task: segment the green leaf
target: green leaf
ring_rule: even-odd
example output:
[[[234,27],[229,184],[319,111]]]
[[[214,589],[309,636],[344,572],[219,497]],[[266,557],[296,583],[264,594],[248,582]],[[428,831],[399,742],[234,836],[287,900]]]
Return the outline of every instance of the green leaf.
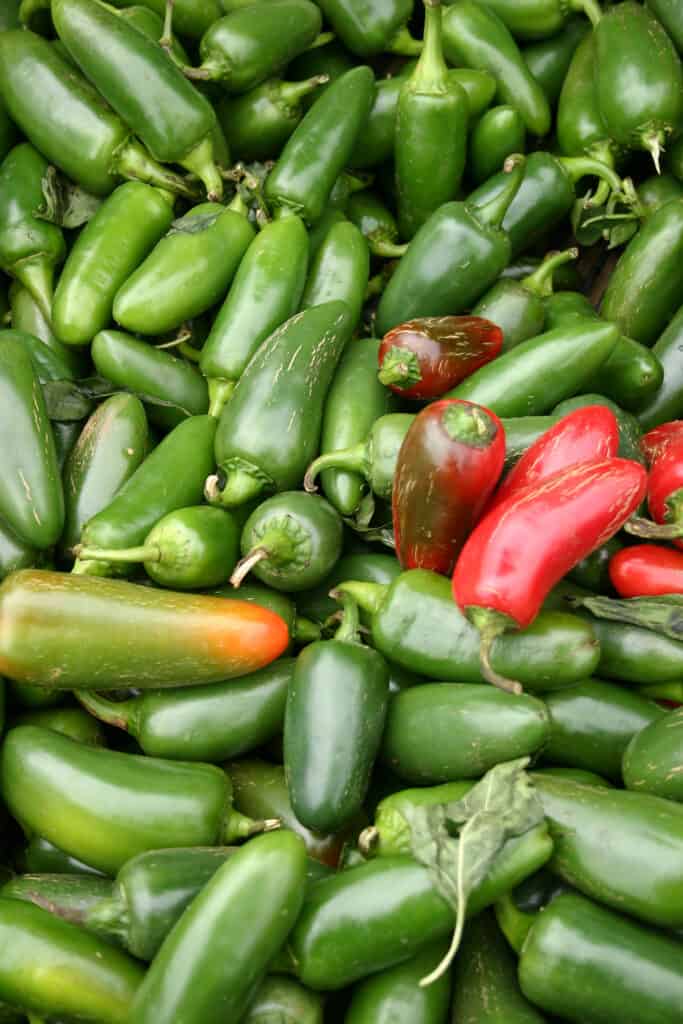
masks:
[[[92,218],[101,204],[101,199],[87,192],[78,185],[72,183],[61,177],[53,166],[49,166],[42,180],[43,205],[33,213],[37,218],[49,221],[62,227],[71,229],[80,227]]]
[[[85,419],[92,411],[97,402],[118,393],[124,392],[135,395],[145,404],[159,406],[174,409],[189,417],[192,412],[176,403],[127,388],[119,387],[102,377],[93,377],[76,380],[66,380],[46,381],[42,385],[48,416],[52,420],[67,422]]]
[[[167,233],[168,236],[178,233],[182,233],[191,234],[200,233],[210,228],[222,214],[224,210],[215,213],[199,214],[194,215],[188,214],[172,222],[171,227]]]
[[[525,770],[529,762],[529,757],[496,765],[459,801],[434,806],[405,808],[402,812],[411,830],[410,840],[412,855],[428,869],[437,890],[455,911],[455,926],[451,945],[445,957],[433,972],[420,982],[424,986],[437,980],[448,968],[457,951],[462,936],[469,895],[488,875],[507,840],[524,833],[541,822],[544,817],[543,807]]]

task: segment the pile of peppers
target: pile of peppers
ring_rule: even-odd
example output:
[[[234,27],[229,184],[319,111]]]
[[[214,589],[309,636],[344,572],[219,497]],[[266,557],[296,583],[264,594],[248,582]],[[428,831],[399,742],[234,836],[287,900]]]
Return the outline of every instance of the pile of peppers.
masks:
[[[666,0],[0,0],[0,1024],[682,1024],[683,1000],[683,3]]]

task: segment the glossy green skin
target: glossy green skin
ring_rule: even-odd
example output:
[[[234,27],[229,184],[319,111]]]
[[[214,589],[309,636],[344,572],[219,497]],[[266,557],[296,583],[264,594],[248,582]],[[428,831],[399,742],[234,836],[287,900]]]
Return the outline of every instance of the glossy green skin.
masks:
[[[151,7],[134,4],[130,7],[123,7],[117,15],[148,37],[158,43],[163,35],[163,19]],[[188,57],[184,48],[173,35],[171,46],[171,53],[183,64],[189,63]],[[174,16],[177,11],[174,4]]]
[[[106,746],[104,733],[98,721],[78,707],[58,707],[26,711],[21,714],[12,716],[11,725],[34,725],[51,729],[73,739],[90,746]]]
[[[683,184],[671,173],[664,173],[660,175],[653,175],[638,184],[638,198],[645,210],[645,215],[655,212],[658,208],[673,199],[683,198]]]
[[[368,434],[375,420],[392,411],[396,402],[389,390],[380,383],[377,376],[379,341],[372,339],[359,339],[349,342],[342,357],[328,394],[324,410],[320,448],[321,454],[348,447],[363,440]],[[361,475],[343,470],[327,470],[322,473],[321,482],[324,494],[342,515],[352,515],[358,507],[365,489]]]
[[[629,458],[640,463],[645,464],[644,456],[640,447],[640,440],[643,433],[635,416],[624,410],[610,399],[600,394],[588,393],[570,398],[558,404],[553,411],[553,416],[558,417],[564,416],[576,409],[592,405],[601,405],[610,409],[616,417],[619,431],[619,446],[617,454],[621,458]]]
[[[568,578],[578,585],[600,594],[607,594],[611,592],[611,582],[608,569],[611,558],[624,547],[618,537],[614,537],[577,564],[568,574]]]
[[[619,144],[632,148],[646,148],[643,139],[646,132],[661,131],[668,135],[679,132],[683,119],[683,66],[667,33],[654,16],[639,4],[628,0],[608,12],[595,29],[596,76],[595,82],[598,104],[610,136]]]
[[[533,774],[534,785],[543,803],[549,828],[555,847],[549,866],[553,873],[588,896],[651,924],[671,928],[680,927],[683,920],[683,882],[680,871],[681,850],[683,843],[683,806],[655,796],[614,789],[589,786],[563,778]]]
[[[159,190],[140,182],[128,182],[119,186],[102,205],[80,234],[70,252],[58,283],[53,306],[53,323],[59,339],[69,345],[85,345],[111,321],[114,298],[117,292],[170,227],[173,216],[172,206]]]
[[[10,114],[17,125],[44,156],[87,190],[96,195],[108,195],[117,183],[115,153],[129,139],[130,131],[114,112],[110,110],[85,81],[59,57],[48,41],[28,31],[5,32],[0,38],[0,93]],[[41,95],[41,103],[38,107],[33,100],[36,95]]]
[[[111,896],[113,885],[110,880],[102,877],[76,874],[26,874],[17,876],[4,884],[0,890],[0,897],[21,900],[39,907],[62,919],[77,925],[84,926],[84,920],[90,909],[100,901]]]
[[[238,680],[166,692],[146,692],[123,702],[111,702],[109,720],[124,727],[137,741],[145,754],[155,757],[215,763],[250,752],[266,743],[282,730],[287,689],[294,669],[294,659],[282,658],[267,667]]]
[[[503,331],[503,352],[507,351],[530,338],[540,335],[544,330],[546,315],[542,298],[524,286],[522,282],[501,278],[492,286],[472,309],[472,315],[483,317],[492,321]]]
[[[257,507],[245,523],[241,538],[241,550],[244,557],[262,546],[268,553],[268,557],[254,565],[252,571],[262,582],[275,589],[290,592],[311,589],[327,577],[341,555],[343,535],[342,521],[335,509],[321,497],[298,491],[279,493],[268,499]]]
[[[550,104],[555,104],[559,97],[574,54],[580,42],[590,29],[588,21],[583,16],[569,19],[563,30],[551,37],[525,47],[522,51],[522,56],[530,71],[543,90]]]
[[[564,893],[557,897],[540,915],[528,935],[523,947],[519,965],[519,980],[524,994],[548,1012],[561,1014],[563,1018],[579,1022],[589,1019],[597,1024],[610,1024],[617,1019],[637,1021],[641,1024],[660,1024],[676,1021],[683,998],[683,975],[680,969],[681,945],[673,939],[643,927],[574,893]]]
[[[148,403],[147,413],[152,424],[169,431],[190,415],[200,415],[207,412],[209,403],[206,380],[191,362],[175,356],[169,351],[160,349],[121,331],[102,330],[93,339],[91,351],[94,364],[98,373],[119,387],[174,404],[170,407]]]
[[[683,410],[683,308],[680,308],[652,348],[652,353],[659,361],[663,369],[663,381],[661,386],[648,402],[638,410],[637,419],[645,432],[662,423],[678,418]]]
[[[297,81],[319,75],[327,75],[331,83],[354,66],[354,59],[336,38],[322,46],[316,46],[304,51],[289,64],[287,70],[288,76]],[[314,102],[315,96],[308,95],[303,104],[307,108]],[[224,6],[228,11],[230,0],[224,0]],[[324,83],[320,89],[325,89],[329,83]]]
[[[502,229],[483,224],[477,217],[474,209],[458,201],[442,205],[417,232],[384,291],[377,310],[376,332],[380,337],[398,324],[417,317],[457,314],[470,307],[495,281],[511,256],[509,239]]]
[[[103,873],[92,867],[67,854],[42,837],[33,836],[27,842],[20,854],[18,866],[20,870],[31,873],[78,874],[104,877]]]
[[[612,352],[591,380],[587,381],[587,386],[612,399],[626,410],[638,410],[662,387],[664,374],[663,367],[655,354],[641,344],[621,334]],[[601,320],[594,308],[583,294],[576,292],[559,292],[545,299],[546,329],[552,329],[588,318]]]
[[[319,248],[311,264],[301,302],[302,309],[332,301],[344,301],[348,307],[351,321],[355,326],[359,321],[369,278],[370,260],[368,245],[359,228],[346,220],[332,226]]]
[[[347,0],[323,0],[320,4],[326,19],[331,25],[335,33],[350,51],[358,57],[366,57],[381,53],[389,48],[394,37],[410,18],[412,11],[410,0],[383,0],[364,7]]]
[[[323,622],[340,607],[328,594],[340,582],[351,579],[382,584],[389,584],[402,572],[397,559],[390,554],[378,554],[368,549],[368,553],[346,554],[341,557],[328,577],[317,588],[297,596],[297,608],[301,614],[315,621]]]
[[[254,238],[241,261],[226,299],[216,317],[202,351],[200,369],[207,378],[237,381],[260,343],[297,311],[305,283],[308,261],[309,243],[303,222],[296,216],[267,224]]]
[[[150,557],[143,558],[146,574],[158,585],[176,590],[192,590],[203,589],[225,583],[237,563],[239,551],[239,525],[229,512],[204,505],[197,505],[172,511],[157,522],[144,540],[144,548],[150,549]]]
[[[336,832],[349,823],[360,810],[368,788],[371,772],[379,749],[387,710],[389,673],[383,657],[375,651],[356,642],[335,639],[311,644],[298,657],[287,699],[284,728],[284,761],[287,784],[295,814],[304,825],[318,832]]]
[[[211,133],[215,118],[213,108],[185,77],[177,66],[157,44],[114,13],[87,0],[53,0],[51,11],[57,33],[86,76],[116,112],[142,140],[155,159],[165,162],[180,162]]]
[[[376,194],[369,190],[364,190],[350,195],[345,212],[346,216],[358,227],[365,238],[370,242],[377,240],[393,242],[398,242],[398,227],[394,215]]]
[[[487,912],[468,922],[460,950],[455,962],[452,1013],[452,1024],[544,1024],[545,1018],[521,993],[517,976],[517,962],[497,925],[493,913]]]
[[[81,542],[90,546],[112,548],[135,547],[141,545],[152,527],[168,512],[200,503],[202,499],[204,482],[213,465],[213,446],[216,427],[216,421],[210,416],[196,416],[185,420],[172,430],[146,458],[106,506],[86,522],[81,534]],[[106,563],[85,563],[84,569],[89,572],[108,572]],[[183,474],[177,472],[178,466],[184,466]]]
[[[242,813],[260,820],[276,817],[280,819],[282,827],[296,832],[304,842],[310,858],[336,868],[344,837],[331,834],[322,835],[311,831],[297,819],[292,808],[283,766],[262,761],[243,758],[226,766],[234,788],[234,807]]]
[[[66,377],[78,377],[86,374],[90,366],[88,354],[71,348],[60,341],[33,296],[19,281],[15,279],[9,291],[12,329],[28,333],[48,347],[58,357],[62,370],[67,369]],[[61,380],[65,378],[63,371]]]
[[[169,935],[149,970],[136,998],[129,1019],[130,1024],[174,1024],[181,1020],[191,1024],[236,1024],[241,1020],[272,959],[282,946],[301,909],[306,879],[306,859],[303,842],[290,832],[285,830],[255,838],[236,853],[214,875]],[[242,935],[238,951],[235,946],[234,934]]]
[[[320,219],[335,182],[348,161],[370,110],[374,89],[374,77],[369,67],[359,66],[342,75],[318,98],[286,143],[274,168],[266,180],[264,194],[268,203],[275,209],[299,214],[309,225]]]
[[[236,852],[233,847],[197,847],[151,850],[137,855],[123,865],[119,871],[113,884],[108,882],[109,890],[95,905],[90,905],[82,923],[89,930],[111,941],[118,941],[139,960],[152,961],[167,936],[187,907],[216,872]]]
[[[420,987],[419,982],[435,968],[446,952],[446,943],[442,941],[430,945],[405,962],[371,976],[354,987],[350,1003],[344,1019],[344,1024],[382,1024],[390,1021],[394,1024],[445,1024],[449,1003],[451,981],[448,971],[437,981],[426,987]]]
[[[336,367],[351,329],[348,311],[342,302],[333,302],[306,310],[289,319],[262,344],[241,377],[230,401],[221,415],[215,441],[216,462],[229,476],[231,469],[247,465],[254,468],[263,482],[261,489],[290,490],[300,485],[307,467],[318,450],[324,402]]]
[[[581,391],[611,354],[620,335],[614,325],[586,320],[563,325],[524,342],[480,369],[444,396],[475,402],[490,409],[500,416],[510,417],[543,414],[551,411],[558,402]]]
[[[647,0],[647,6],[664,27],[675,44],[679,52],[683,52],[683,14],[676,0]]]
[[[603,317],[616,323],[624,334],[647,345],[653,344],[680,305],[680,289],[683,284],[683,200],[666,203],[648,218],[621,256],[610,279],[600,310]]]
[[[276,5],[266,1],[247,8],[233,11],[215,21],[203,36],[199,48],[201,58],[205,65],[216,69],[215,77],[220,77],[222,88],[229,93],[238,94],[244,93],[281,71],[295,57],[309,48],[321,30],[322,20],[318,7],[307,0],[280,0]]]
[[[309,991],[292,979],[282,976],[274,975],[266,978],[261,985],[243,1020],[243,1024],[271,1024],[276,1021],[280,1024],[323,1024],[323,1005],[321,997]]]
[[[543,752],[544,760],[566,766],[580,768],[593,772],[620,783],[622,756],[632,737],[647,726],[661,719],[665,714],[661,706],[618,685],[590,679],[560,693],[546,695],[545,701],[550,719],[549,737]]]
[[[67,252],[61,228],[34,215],[44,206],[42,182],[49,164],[29,143],[23,143],[11,150],[0,167],[0,268],[23,281],[38,301],[50,303],[52,278],[56,266],[62,262]],[[38,287],[33,282],[33,274],[40,275]]]
[[[239,154],[244,161],[262,161],[276,158],[302,117],[304,110],[302,100],[312,95],[315,87],[312,83],[309,91],[303,95],[294,93],[300,82],[284,82],[278,78],[269,79],[240,96],[222,98],[217,105],[216,112],[232,151]]]
[[[573,183],[558,159],[545,152],[533,152],[526,161],[523,180],[503,219],[502,228],[508,236],[511,248],[511,257],[515,258],[530,248],[567,217],[576,199]],[[472,208],[482,205],[500,192],[506,183],[504,173],[499,173],[482,185],[469,196],[468,203]]]
[[[213,844],[220,840],[230,799],[230,782],[222,771],[210,765],[161,760],[89,747],[55,732],[35,726],[18,726],[6,735],[0,760],[0,783],[4,800],[25,831],[41,834],[67,852],[112,875],[130,858],[151,848]]]
[[[560,150],[570,156],[577,156],[595,149],[615,156],[617,147],[611,139],[599,105],[594,71],[596,63],[595,33],[590,33],[581,42],[575,51],[560,93],[557,115],[557,136]]]
[[[61,540],[62,549],[67,550],[79,542],[84,525],[109,503],[142,462],[147,452],[148,440],[147,418],[141,402],[133,395],[122,393],[113,395],[100,404],[87,421],[66,461],[63,474],[65,505],[65,522]]]
[[[204,312],[224,297],[237,268],[255,233],[246,216],[214,203],[197,205],[179,221],[175,221],[171,230],[118,290],[113,303],[114,318],[126,329],[145,334],[159,334],[172,329]],[[205,222],[194,218],[207,218]]]
[[[516,38],[524,40],[544,39],[557,33],[565,26],[568,15],[576,5],[563,0],[515,0],[491,0],[489,5]]]
[[[382,746],[382,758],[399,777],[413,783],[433,783],[480,777],[497,763],[533,754],[546,743],[550,731],[548,714],[541,700],[528,696],[514,697],[492,687],[483,687],[478,684],[457,684],[433,683],[411,688],[395,696],[391,701]]]
[[[53,435],[37,374],[20,332],[4,331],[0,333],[0,432],[3,438],[1,470],[4,483],[0,493],[0,515],[20,540],[38,549],[49,548],[59,539],[64,521],[64,501]]]
[[[501,102],[515,107],[521,115],[529,132],[541,136],[548,133],[551,122],[550,107],[543,91],[528,69],[514,40],[505,25],[492,9],[477,6],[472,0],[460,0],[445,10],[443,18],[444,53],[451,64],[483,69],[493,74],[498,83],[497,96]]]
[[[681,780],[681,762],[683,758],[683,718],[679,707],[653,720],[632,738],[624,754],[623,763],[623,777],[626,788],[641,793],[649,793],[672,800],[683,802],[683,784]]]
[[[143,970],[131,958],[72,924],[62,920],[31,904],[11,899],[1,899],[0,904],[0,935],[5,953],[0,971],[0,998],[36,1015],[63,1015],[77,1019],[99,1021],[103,1024],[124,1024],[127,1020],[133,997],[143,977]]]
[[[471,683],[483,682],[479,661],[479,634],[462,615],[453,601],[449,581],[443,577],[425,570],[411,570],[400,575],[386,592],[379,608],[372,617],[372,639],[377,649],[402,667],[431,679]],[[574,616],[542,613],[528,630],[499,637],[494,643],[492,662],[497,671],[515,679],[534,691],[560,689],[586,678],[595,670],[599,656],[599,647],[592,629]]]
[[[4,579],[9,574],[20,569],[29,568],[38,563],[39,559],[38,552],[30,545],[20,540],[4,524],[0,523],[0,579]]]
[[[526,129],[521,116],[513,106],[500,105],[489,109],[474,125],[469,141],[468,174],[475,185],[480,184],[499,171],[507,157],[512,154],[524,152],[526,145]]]

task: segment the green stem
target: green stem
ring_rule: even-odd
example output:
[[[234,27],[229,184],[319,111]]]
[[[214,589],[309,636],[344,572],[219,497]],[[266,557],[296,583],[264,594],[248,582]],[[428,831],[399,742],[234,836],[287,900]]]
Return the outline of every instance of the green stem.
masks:
[[[119,174],[123,177],[140,180],[151,185],[194,200],[198,199],[198,190],[179,175],[172,173],[154,160],[140,143],[131,138],[116,153],[112,172]]]
[[[12,272],[17,279],[32,296],[49,325],[51,325],[52,313],[53,285],[54,268],[51,263],[46,262],[45,257],[40,256],[36,257],[30,257],[14,265]]]
[[[238,562],[231,576],[229,581],[233,587],[238,588],[252,569],[261,562],[270,559],[270,552],[264,547],[259,545]]]
[[[166,0],[162,33],[159,43],[170,55],[173,42],[173,30],[172,28],[175,0]]]
[[[223,826],[221,841],[223,845],[230,845],[239,839],[246,839],[253,835],[276,830],[282,826],[279,818],[256,820],[242,814],[234,809],[230,808]]]
[[[278,91],[278,99],[288,106],[293,107],[298,105],[300,101],[320,86],[329,82],[329,75],[325,74],[320,74],[301,81],[293,82],[281,81]]]
[[[413,351],[397,346],[392,346],[385,355],[378,377],[380,383],[387,387],[394,386],[404,389],[410,388],[420,382],[422,378],[418,357]]]
[[[400,259],[408,249],[408,243],[401,244],[392,242],[388,240],[369,237],[367,239],[369,248],[371,253],[376,256],[389,259]]]
[[[389,585],[357,581],[345,581],[335,586],[335,593],[343,593],[349,595],[361,609],[371,614],[377,614],[389,590]]]
[[[571,4],[571,8],[579,13],[585,14],[589,19],[593,27],[597,26],[602,17],[602,10],[597,0],[572,0]]]
[[[157,562],[161,560],[162,554],[160,547],[156,545],[133,547],[126,549],[117,549],[93,548],[81,545],[73,547],[73,552],[79,560],[91,560],[111,562],[144,562]]]
[[[476,448],[487,447],[496,434],[498,429],[487,410],[476,405],[454,403],[446,406],[441,416],[441,425],[451,440]]]
[[[208,201],[219,201],[223,195],[223,181],[214,159],[212,138],[208,135],[204,140],[192,149],[183,159],[179,161],[182,166],[200,179],[206,188]]]
[[[131,721],[135,705],[134,700],[112,701],[102,697],[94,691],[80,690],[74,692],[74,696],[85,709],[101,721],[114,727],[127,731]]]
[[[359,608],[357,603],[349,592],[344,587],[331,590],[329,596],[343,605],[341,624],[333,637],[336,641],[352,643],[360,643],[359,625]]]
[[[230,78],[231,67],[230,62],[224,59],[214,57],[206,59],[199,67],[187,66],[183,66],[181,69],[184,75],[189,79],[195,81],[225,81]]]
[[[311,463],[306,472],[304,479],[304,489],[309,493],[314,493],[318,490],[315,480],[320,473],[329,468],[342,469],[365,476],[367,467],[367,442],[361,442],[346,449],[342,449],[321,455]]]
[[[224,407],[232,395],[236,385],[236,381],[212,378],[209,378],[208,385],[210,405],[209,406],[209,415],[217,419],[219,418]]]
[[[467,617],[478,630],[480,634],[480,659],[482,674],[487,681],[506,692],[519,696],[523,691],[521,684],[498,673],[492,666],[491,657],[492,646],[496,639],[514,624],[510,617],[501,613],[488,608],[473,606],[466,608]]]
[[[560,157],[556,158],[563,167],[574,184],[579,181],[582,177],[591,176],[597,177],[613,191],[619,193],[623,191],[623,184],[621,179],[616,173],[613,168],[589,156],[580,156],[578,157]],[[590,201],[590,205],[602,205],[609,196],[609,192],[603,199],[599,189]]]
[[[407,26],[403,26],[393,37],[387,45],[386,52],[401,56],[411,57],[420,55],[422,49],[422,41],[414,38],[410,33]]]
[[[364,858],[369,859],[376,855],[381,836],[380,835],[380,829],[373,825],[365,828],[359,835],[357,844],[360,852]]]
[[[659,524],[642,517],[634,516],[624,524],[624,530],[630,534],[642,538],[649,539],[672,540],[683,537],[683,523],[678,522]]]
[[[117,894],[117,887],[115,886],[111,897],[101,900],[88,911],[85,923],[86,929],[103,938],[115,939],[122,945],[126,947],[130,938],[130,924],[128,911],[125,903]]]
[[[306,52],[322,47],[334,41],[336,37],[334,33],[330,31],[326,31],[318,34],[318,35],[311,44]]]
[[[484,204],[471,210],[476,218],[481,224],[493,227],[500,227],[507,211],[523,180],[525,171],[525,159],[523,155],[515,154],[505,159],[504,170],[509,178],[499,193]]]
[[[536,271],[521,281],[521,286],[542,298],[553,294],[553,274],[558,267],[578,258],[579,254],[578,248],[574,247],[569,249],[547,256]]]
[[[251,472],[244,468],[233,468],[227,473],[224,487],[219,486],[219,477],[215,474],[208,477],[205,486],[205,498],[211,504],[232,508],[241,506],[260,495],[267,487],[266,479],[257,472]]]
[[[641,136],[641,142],[644,149],[651,155],[657,174],[661,174],[661,156],[664,151],[664,145],[666,138],[664,131],[654,131],[646,132]]]
[[[201,356],[201,352],[189,344],[185,340],[181,340],[177,346],[179,353],[189,360],[194,363],[199,363]]]
[[[442,36],[442,12],[440,0],[425,0],[425,19],[423,41],[423,47],[417,64],[410,78],[410,88],[417,93],[423,92],[430,94],[441,92],[445,93],[448,89],[448,69],[443,55]]]
[[[297,616],[294,623],[293,636],[298,646],[303,646],[320,640],[321,634],[321,628],[319,624],[301,616]]]

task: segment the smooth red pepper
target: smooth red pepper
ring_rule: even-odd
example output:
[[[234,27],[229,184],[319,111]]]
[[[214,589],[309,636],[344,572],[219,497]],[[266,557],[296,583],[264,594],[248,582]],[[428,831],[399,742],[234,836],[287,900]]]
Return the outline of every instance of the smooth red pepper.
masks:
[[[609,574],[612,584],[619,595],[624,598],[683,593],[683,554],[671,548],[652,544],[643,544],[622,549],[609,561]]]
[[[652,521],[637,516],[627,524],[626,530],[633,535],[652,540],[672,540],[678,548],[683,548],[683,432],[676,436],[675,431],[670,431],[668,439],[649,449],[655,453],[651,463],[647,492],[648,508]]]
[[[602,406],[586,406],[570,413],[544,433],[531,445],[507,475],[491,499],[487,513],[524,487],[537,483],[561,470],[585,461],[616,457],[619,446],[619,430],[616,418],[610,409]]]
[[[470,316],[421,317],[396,326],[385,335],[380,345],[378,356],[380,381],[402,397],[414,399],[430,399],[439,397],[500,353],[503,342],[503,332],[497,325],[483,318]]]
[[[497,675],[490,663],[490,647],[496,636],[507,630],[524,628],[534,621],[549,591],[575,565],[617,532],[637,507],[645,494],[648,476],[642,466],[628,459],[599,459],[574,465],[512,495],[479,523],[468,539],[458,559],[453,577],[453,595],[459,607],[480,631],[482,671],[488,680],[504,689],[520,693],[520,684]]]
[[[505,455],[505,432],[499,418],[487,409],[462,400],[443,400],[429,405],[416,416],[402,444],[398,457],[392,492],[392,512],[397,555],[404,569],[429,569],[446,575],[452,571],[457,555],[480,516],[502,472]]]
[[[641,438],[641,449],[646,458],[650,466],[672,441],[680,441],[683,437],[683,420],[675,420],[660,425],[652,429]]]

